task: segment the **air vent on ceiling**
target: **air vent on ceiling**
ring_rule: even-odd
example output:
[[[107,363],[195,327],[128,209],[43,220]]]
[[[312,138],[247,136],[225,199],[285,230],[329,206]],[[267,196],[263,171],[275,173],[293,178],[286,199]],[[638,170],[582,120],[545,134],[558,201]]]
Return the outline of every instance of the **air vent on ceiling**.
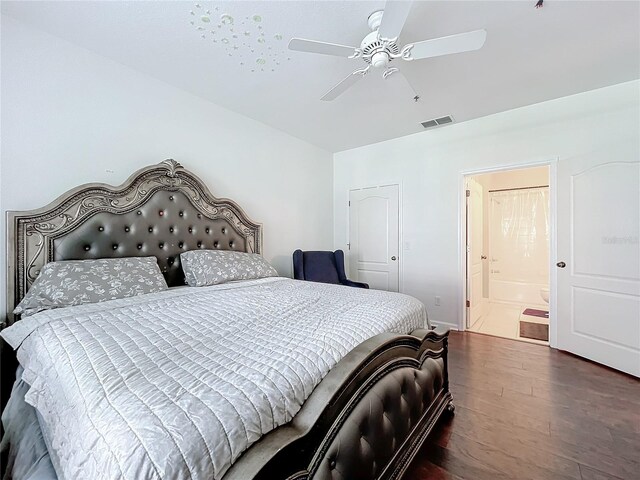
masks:
[[[442,117],[435,119],[429,120],[421,123],[424,128],[426,129],[451,123],[453,122],[453,118],[449,115],[447,116]]]

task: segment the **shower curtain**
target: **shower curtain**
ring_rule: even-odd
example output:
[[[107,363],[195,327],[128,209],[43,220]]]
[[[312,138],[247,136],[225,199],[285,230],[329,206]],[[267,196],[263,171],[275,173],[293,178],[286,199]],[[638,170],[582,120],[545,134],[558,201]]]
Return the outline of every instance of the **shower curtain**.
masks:
[[[517,287],[511,282],[528,284],[532,287],[548,285],[549,273],[549,187],[539,187],[508,191],[490,192],[490,237],[491,279],[495,281],[493,287],[497,289],[508,287],[505,291],[512,291]],[[524,298],[517,298],[513,300],[521,300]]]

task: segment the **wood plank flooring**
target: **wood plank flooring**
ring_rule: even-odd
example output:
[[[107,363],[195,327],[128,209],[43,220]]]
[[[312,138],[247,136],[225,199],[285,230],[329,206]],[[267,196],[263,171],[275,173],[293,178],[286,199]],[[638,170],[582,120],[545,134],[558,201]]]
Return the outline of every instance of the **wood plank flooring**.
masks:
[[[640,381],[634,378],[548,347],[478,334],[453,332],[450,336],[450,384],[456,407],[455,416],[442,420],[416,457],[403,480],[500,480],[504,479],[543,480],[583,480],[640,479]]]

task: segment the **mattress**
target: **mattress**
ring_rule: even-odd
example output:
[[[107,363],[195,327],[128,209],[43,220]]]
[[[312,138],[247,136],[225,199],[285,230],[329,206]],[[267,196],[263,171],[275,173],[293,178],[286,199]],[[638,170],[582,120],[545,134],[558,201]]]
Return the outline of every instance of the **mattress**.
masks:
[[[37,409],[50,442],[49,449],[60,478],[151,479],[170,478],[219,479],[246,449],[269,431],[290,421],[319,382],[349,351],[368,338],[384,332],[406,333],[428,326],[424,306],[414,298],[402,294],[275,278],[205,287],[182,289],[42,312],[25,319],[2,331],[2,335],[13,348],[18,348],[18,360],[24,368],[23,378],[30,386],[24,399]]]

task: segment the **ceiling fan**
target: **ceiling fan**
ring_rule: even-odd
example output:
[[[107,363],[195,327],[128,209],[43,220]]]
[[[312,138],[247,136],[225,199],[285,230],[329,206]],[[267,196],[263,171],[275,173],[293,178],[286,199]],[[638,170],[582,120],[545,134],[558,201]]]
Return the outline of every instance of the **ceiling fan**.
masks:
[[[384,79],[401,77],[414,94],[413,100],[418,101],[419,96],[398,68],[390,65],[396,59],[410,61],[469,51],[478,50],[483,46],[487,34],[484,29],[407,44],[400,49],[398,38],[409,14],[413,2],[409,1],[387,0],[384,10],[374,11],[368,18],[368,25],[372,31],[361,41],[360,47],[356,47],[299,38],[292,38],[288,46],[289,50],[338,56],[354,59],[362,59],[366,65],[362,68],[356,70],[328,91],[320,100],[330,101],[335,99],[367,74],[373,68],[384,69],[382,75]]]

